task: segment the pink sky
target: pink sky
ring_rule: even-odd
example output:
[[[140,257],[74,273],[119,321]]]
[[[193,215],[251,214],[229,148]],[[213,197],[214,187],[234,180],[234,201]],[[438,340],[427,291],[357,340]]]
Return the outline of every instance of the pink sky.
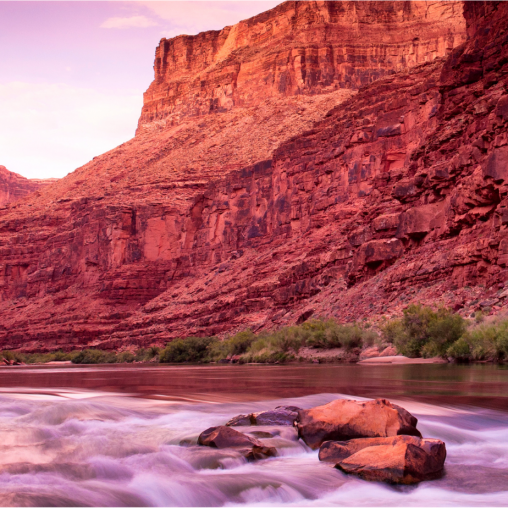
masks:
[[[66,1],[58,2],[0,2],[0,165],[29,178],[62,177],[93,158],[131,138],[134,134],[142,103],[142,95],[153,79],[153,60],[155,49],[161,37],[171,37],[182,33],[191,34],[210,29],[219,29],[276,6],[280,1],[251,1],[77,2]]]

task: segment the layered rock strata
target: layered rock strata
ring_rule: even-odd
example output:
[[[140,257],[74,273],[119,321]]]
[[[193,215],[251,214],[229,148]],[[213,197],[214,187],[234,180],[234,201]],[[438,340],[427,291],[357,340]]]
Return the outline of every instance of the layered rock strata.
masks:
[[[176,336],[220,334],[250,326],[253,330],[289,324],[320,314],[347,320],[396,312],[411,302],[441,302],[469,313],[482,305],[495,309],[503,305],[508,250],[505,244],[505,181],[507,46],[505,39],[508,11],[505,3],[464,3],[469,40],[448,55],[411,68],[390,67],[385,76],[355,93],[315,86],[318,96],[292,87],[273,94],[269,85],[250,87],[260,102],[241,99],[216,113],[178,112],[168,103],[147,97],[137,138],[87,164],[33,198],[0,212],[1,305],[2,323],[0,347],[47,348],[161,344]],[[463,24],[461,15],[448,18],[447,34]],[[397,3],[379,2],[378,11],[399,12]],[[261,62],[274,48],[260,43]],[[397,24],[396,18],[386,36],[391,45]],[[212,69],[203,81],[204,95],[213,76]],[[267,14],[265,25],[288,6]],[[313,5],[317,14],[324,5],[308,3],[306,9]],[[193,93],[181,91],[183,103]],[[455,9],[455,4],[445,3],[440,8]]]
[[[406,2],[290,1],[259,15],[219,31],[204,32],[196,36],[183,35],[172,39],[162,39],[156,51],[154,68],[155,80],[145,94],[138,131],[178,124],[184,118],[229,110],[235,107],[258,105],[264,98],[314,94],[344,88],[356,89],[382,77],[446,55],[465,39],[461,3],[436,1]]]

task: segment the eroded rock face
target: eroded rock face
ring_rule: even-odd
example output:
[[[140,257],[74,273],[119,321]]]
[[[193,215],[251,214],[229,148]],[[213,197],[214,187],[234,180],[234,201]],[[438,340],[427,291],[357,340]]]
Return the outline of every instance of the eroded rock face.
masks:
[[[346,321],[398,312],[410,302],[441,303],[471,314],[482,301],[493,301],[494,311],[505,302],[500,286],[508,282],[507,195],[502,163],[507,140],[506,127],[507,65],[505,36],[508,14],[506,2],[464,3],[469,40],[445,58],[433,60],[389,74],[354,93],[338,89],[330,92],[315,81],[268,96],[271,84],[252,86],[253,100],[242,99],[242,84],[230,109],[203,115],[171,110],[169,71],[162,71],[152,88],[161,97],[147,97],[138,136],[11,209],[0,211],[0,284],[2,325],[0,347],[34,350],[88,346],[107,347],[160,344],[178,336],[223,334],[238,329],[260,330],[294,323],[309,316],[327,315]],[[408,31],[391,2],[381,2],[365,9],[389,10],[383,30],[395,39],[397,30]],[[203,57],[203,97],[206,101],[215,78],[211,60]],[[443,23],[463,24],[461,13],[447,17],[456,4],[441,3]],[[372,58],[351,58],[352,77],[365,61],[370,69]],[[192,92],[191,79],[181,88],[182,108]],[[284,15],[286,7],[244,26],[261,27],[259,20]],[[325,28],[327,17],[321,24],[308,23],[312,33]],[[362,34],[352,31],[348,38],[356,45]],[[268,34],[264,51],[267,59],[272,51]],[[175,75],[175,83],[191,72],[182,64],[182,76]],[[188,51],[178,61],[195,62]],[[449,25],[437,39],[455,31]],[[305,92],[307,86],[316,87],[317,95]]]
[[[264,446],[262,442],[250,436],[246,435],[226,426],[219,426],[210,428],[201,433],[198,439],[198,444],[204,446],[209,446],[220,449],[228,448],[232,448],[240,452],[243,456],[249,460],[257,460],[277,456],[276,448]]]
[[[10,171],[4,166],[0,166],[0,207],[18,201],[28,195],[56,181],[56,179],[28,179],[16,173]]]
[[[144,95],[144,104],[138,130],[158,128],[176,124],[186,117],[230,110],[236,106],[250,106],[258,104],[263,98],[318,93],[339,88],[358,88],[384,76],[449,54],[451,50],[465,40],[461,6],[458,2],[360,2],[302,2],[288,1],[271,10],[222,30],[161,40],[155,55],[155,80]],[[394,135],[396,128],[387,127],[383,130],[385,136]]]
[[[400,435],[409,435],[421,437],[420,432],[416,429],[417,419],[404,409],[383,399],[365,402],[359,402],[351,400],[339,399],[325,405],[306,410],[299,411],[296,423],[299,437],[309,446],[313,449],[319,448],[324,441],[335,440],[339,441],[357,438],[384,437],[390,437]]]
[[[392,438],[362,439],[339,443],[325,442],[320,453],[320,460],[336,462],[336,467],[347,474],[354,474],[366,480],[402,484],[411,484],[426,480],[436,479],[442,475],[446,454],[446,447],[442,441],[435,439],[422,439],[412,436],[397,436]]]

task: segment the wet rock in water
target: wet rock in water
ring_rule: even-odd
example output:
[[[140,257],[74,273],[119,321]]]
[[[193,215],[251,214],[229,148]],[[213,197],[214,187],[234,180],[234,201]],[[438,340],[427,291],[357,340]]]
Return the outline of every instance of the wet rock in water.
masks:
[[[274,436],[274,435],[268,432],[260,431],[252,431],[254,432],[249,432],[248,434],[255,437],[256,438],[273,438]]]
[[[248,414],[250,415],[239,415],[234,417],[226,423],[226,426],[249,426],[254,424],[251,418],[252,414]]]
[[[226,426],[236,426],[259,425],[281,425],[292,426],[296,419],[301,408],[294,406],[279,406],[272,410],[244,415],[238,415],[226,423]]]
[[[421,437],[420,432],[416,429],[417,419],[404,409],[384,399],[380,399],[364,402],[359,402],[351,400],[338,399],[325,405],[306,410],[299,410],[296,422],[299,437],[309,446],[313,449],[319,448],[324,441],[333,440],[341,441],[357,438],[388,437],[399,435],[409,435]]]
[[[359,439],[338,443],[324,443],[320,451],[320,460],[333,461],[338,460],[335,467],[348,474],[354,474],[365,480],[402,484],[411,484],[438,478],[442,475],[446,454],[445,442],[435,439],[421,439],[414,436],[401,435],[389,438]]]
[[[246,435],[226,426],[219,426],[210,428],[201,433],[198,439],[198,444],[204,446],[208,446],[219,449],[230,448],[240,452],[243,456],[249,460],[257,460],[277,456],[277,448],[264,446],[262,442],[252,437]]]

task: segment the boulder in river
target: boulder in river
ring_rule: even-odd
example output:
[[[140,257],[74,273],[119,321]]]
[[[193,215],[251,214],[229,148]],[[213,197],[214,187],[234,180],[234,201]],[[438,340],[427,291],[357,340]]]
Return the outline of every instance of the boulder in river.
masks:
[[[409,435],[421,437],[420,432],[416,429],[417,419],[404,409],[391,403],[385,399],[379,399],[371,401],[359,402],[352,400],[338,399],[325,405],[306,410],[299,410],[296,422],[299,437],[309,446],[313,449],[319,448],[324,441],[333,440],[341,441],[358,438],[387,437],[399,435]]]
[[[220,449],[229,448],[233,448],[240,452],[243,456],[249,460],[257,460],[277,456],[277,448],[264,446],[262,442],[254,438],[237,431],[231,427],[223,426],[219,426],[210,428],[201,433],[198,439],[198,444]]]
[[[226,426],[237,426],[260,425],[281,425],[292,426],[296,419],[301,408],[293,406],[279,406],[272,410],[255,413],[251,413],[247,415],[238,415],[226,423]]]
[[[446,450],[445,443],[436,439],[423,439],[413,436],[400,435],[395,437],[358,439],[342,442],[327,442],[322,445],[319,456],[320,460],[336,463],[335,467],[348,474],[354,474],[366,480],[402,484],[411,484],[440,477],[442,473],[446,456]]]

